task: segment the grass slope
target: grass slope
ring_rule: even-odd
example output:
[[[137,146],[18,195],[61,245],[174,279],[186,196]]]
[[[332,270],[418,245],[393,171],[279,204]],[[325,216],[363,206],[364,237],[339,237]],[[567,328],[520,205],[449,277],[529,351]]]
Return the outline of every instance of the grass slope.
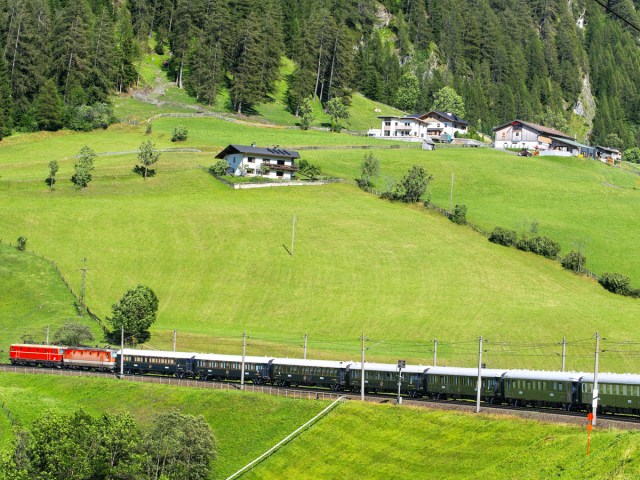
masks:
[[[92,328],[96,337],[101,338],[100,330],[94,322],[77,318],[74,306],[74,299],[50,263],[27,252],[18,252],[15,248],[0,243],[0,316],[0,361],[8,362],[8,348],[10,343],[30,338],[35,341],[44,341],[46,334],[46,326],[49,325],[51,336],[62,323],[69,320],[85,323]]]
[[[370,479],[409,478],[468,479],[541,479],[545,478],[621,480],[638,478],[640,474],[640,436],[638,432],[594,431],[592,435],[592,454],[586,457],[586,431],[582,428],[507,418],[384,406],[348,403],[271,457],[245,477],[249,479],[311,478]]]
[[[113,413],[129,411],[142,423],[148,422],[160,412],[175,408],[182,412],[195,415],[202,414],[212,427],[216,438],[218,459],[215,463],[213,478],[226,478],[318,413],[328,403],[320,401],[289,400],[277,397],[233,391],[220,391],[127,382],[110,379],[24,375],[0,373],[0,400],[21,423],[28,426],[38,417],[48,411],[68,413],[81,408],[94,415],[107,411]],[[9,440],[11,433],[5,414],[0,410],[0,444]]]
[[[472,342],[480,334],[493,340],[543,342],[541,346],[514,356],[512,347],[494,347],[485,359],[490,366],[558,368],[553,343],[568,335],[569,339],[584,338],[596,330],[613,339],[638,338],[638,301],[609,294],[593,282],[565,273],[557,263],[491,244],[468,229],[456,226],[423,208],[384,202],[349,185],[233,191],[194,167],[206,155],[166,154],[161,161],[159,176],[144,181],[130,171],[134,156],[100,157],[92,185],[82,193],[62,181],[52,194],[39,181],[7,182],[8,188],[0,191],[0,209],[3,237],[27,236],[33,249],[56,260],[77,287],[80,275],[73,275],[85,255],[89,263],[87,302],[103,317],[126,289],[141,283],[153,287],[160,299],[160,310],[151,345],[167,349],[173,328],[179,330],[179,347],[184,350],[239,352],[241,330],[248,329],[252,337],[249,353],[300,356],[300,338],[306,330],[311,337],[310,355],[350,359],[359,356],[358,336],[364,331],[372,340],[371,358],[394,361],[402,357],[421,363],[431,358],[426,340],[440,338],[440,363],[474,365],[475,347],[452,342]],[[634,358],[612,353],[602,358],[602,370],[638,371]],[[570,347],[568,368],[591,368],[590,352]],[[288,255],[293,210],[297,215],[295,257]],[[64,164],[59,175],[69,175],[69,164]]]
[[[434,152],[426,152],[419,150],[389,150],[372,152],[381,162],[381,177],[378,181],[378,187],[384,189],[389,177],[400,179],[413,164],[423,165],[435,178],[432,184],[433,202],[449,209],[452,173],[454,177],[453,202],[468,205],[468,219],[488,230],[498,226],[526,232],[533,221],[539,223],[539,233],[548,236],[561,243],[564,254],[573,249],[582,249],[587,258],[587,267],[599,274],[608,271],[623,273],[631,277],[633,283],[640,287],[640,264],[634,260],[640,257],[640,245],[635,240],[635,234],[640,228],[640,218],[636,213],[640,208],[640,177],[589,159],[557,157],[521,157],[488,149],[439,149]],[[337,155],[324,152],[305,152],[305,157],[319,164],[327,172],[346,178],[357,178],[364,153],[356,151],[345,151]]]

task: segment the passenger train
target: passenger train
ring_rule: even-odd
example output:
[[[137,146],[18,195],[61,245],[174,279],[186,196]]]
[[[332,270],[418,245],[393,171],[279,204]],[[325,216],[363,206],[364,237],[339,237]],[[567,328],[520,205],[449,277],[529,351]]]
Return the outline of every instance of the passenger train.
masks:
[[[167,375],[182,378],[222,381],[240,381],[243,358],[238,355],[208,354],[131,349],[124,349],[122,354],[117,349],[21,344],[13,344],[10,349],[10,362],[15,365],[94,370],[137,375]],[[590,411],[593,398],[594,373],[492,369],[482,368],[481,373],[481,398],[488,403],[518,406],[543,406],[568,410]],[[361,364],[356,362],[244,356],[244,379],[258,385],[267,384],[288,387],[312,387],[325,388],[335,391],[361,392]],[[401,371],[400,390],[403,395],[436,399],[476,399],[478,369],[471,368],[407,365]],[[607,373],[598,375],[599,391],[599,412],[620,413],[640,415],[640,375]],[[365,392],[373,393],[398,392],[398,365],[364,362]]]

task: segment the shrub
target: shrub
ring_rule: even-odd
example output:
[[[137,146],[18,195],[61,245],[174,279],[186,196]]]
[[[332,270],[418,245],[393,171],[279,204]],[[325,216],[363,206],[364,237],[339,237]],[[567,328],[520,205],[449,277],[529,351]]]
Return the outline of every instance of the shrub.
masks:
[[[152,122],[149,121],[146,126],[146,135],[150,135],[152,132]]]
[[[26,250],[26,246],[27,240],[25,237],[21,236],[19,238],[18,236],[16,247],[19,251],[24,251]]]
[[[98,103],[91,106],[85,105],[69,107],[66,113],[66,123],[69,129],[80,131],[90,131],[94,129],[101,128],[106,129],[110,124],[114,122],[114,116],[112,108],[109,104],[103,103]]]
[[[636,163],[640,163],[640,149],[638,148],[632,148],[624,151],[623,156],[623,160],[627,162]]]
[[[505,246],[512,246],[516,244],[517,238],[517,234],[514,230],[505,229],[501,227],[495,227],[490,236],[489,239],[490,242],[498,244]]]
[[[218,159],[214,164],[210,166],[209,170],[212,174],[217,176],[221,176],[226,174],[229,167],[229,165],[227,161],[222,159]]]
[[[615,273],[603,273],[598,282],[607,290],[613,293],[624,295],[628,295],[631,293],[630,282],[629,278],[623,274]]]
[[[586,258],[579,252],[575,251],[571,251],[565,256],[561,259],[561,263],[563,268],[576,272],[582,272],[586,263]]]
[[[171,140],[173,142],[179,142],[186,141],[188,137],[188,131],[186,127],[182,125],[179,125],[174,128]]]
[[[467,210],[467,206],[462,204],[456,204],[453,214],[450,216],[450,220],[456,224],[463,225],[467,223],[466,216]]]
[[[561,249],[560,244],[545,236],[537,236],[529,238],[529,237],[524,236],[517,242],[516,247],[521,250],[531,252],[551,259],[555,259]]]
[[[395,199],[408,203],[417,203],[425,193],[433,177],[427,173],[423,167],[418,165],[413,165],[405,177],[403,177],[399,183],[395,185],[394,192]]]

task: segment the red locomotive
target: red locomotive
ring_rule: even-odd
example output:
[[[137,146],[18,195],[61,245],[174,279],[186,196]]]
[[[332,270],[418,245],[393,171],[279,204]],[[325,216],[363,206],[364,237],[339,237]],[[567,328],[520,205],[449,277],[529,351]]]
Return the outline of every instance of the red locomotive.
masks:
[[[65,347],[48,345],[13,344],[10,348],[10,358],[11,364],[18,365],[39,366],[54,367],[61,368],[63,365],[63,356],[65,351]]]
[[[78,369],[90,369],[108,371],[115,371],[117,350],[102,348],[57,346],[47,345],[13,344],[10,348],[10,358],[11,364],[17,365],[51,367]]]
[[[66,347],[63,356],[63,363],[66,368],[81,369],[91,369],[109,371],[113,371],[116,365],[115,350],[99,348],[81,347]]]

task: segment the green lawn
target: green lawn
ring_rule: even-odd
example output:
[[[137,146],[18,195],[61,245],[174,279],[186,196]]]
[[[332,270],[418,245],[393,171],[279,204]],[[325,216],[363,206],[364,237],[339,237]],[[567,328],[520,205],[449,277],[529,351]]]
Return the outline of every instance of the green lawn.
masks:
[[[94,182],[82,193],[70,186],[70,161],[63,163],[57,189],[50,193],[32,169],[32,180],[4,182],[0,192],[1,232],[5,239],[25,235],[34,251],[56,260],[78,290],[82,257],[88,258],[87,302],[102,318],[109,315],[111,305],[128,289],[140,283],[153,287],[160,299],[160,311],[151,342],[152,347],[169,348],[173,329],[177,329],[180,350],[239,352],[241,332],[246,328],[251,336],[249,353],[292,356],[301,354],[301,336],[310,333],[310,356],[352,359],[359,357],[359,337],[363,331],[370,339],[370,359],[393,361],[403,357],[415,362],[430,362],[429,341],[439,338],[439,363],[473,366],[476,360],[475,338],[481,334],[493,341],[544,343],[515,353],[512,345],[496,345],[484,358],[490,366],[557,368],[559,347],[550,344],[566,336],[572,341],[588,337],[598,330],[611,339],[638,338],[638,301],[609,294],[594,282],[563,271],[558,263],[492,244],[476,234],[420,207],[387,203],[350,185],[232,191],[195,166],[206,163],[208,155],[164,154],[158,176],[145,181],[131,172],[134,155],[98,157]],[[612,353],[602,357],[602,370],[639,371],[633,357]],[[591,343],[569,347],[569,368],[591,369]],[[293,211],[297,216],[295,256],[289,255]],[[18,176],[23,173],[14,166],[9,171]],[[15,317],[25,314],[15,307]]]
[[[247,474],[246,478],[265,479],[298,478],[385,479],[389,478],[496,479],[539,479],[543,478],[620,480],[637,478],[640,474],[640,433],[595,429],[592,434],[591,456],[586,456],[586,430],[582,427],[542,423],[501,416],[479,415],[354,402],[349,402],[336,408],[327,416]],[[0,399],[21,423],[27,426],[46,411],[68,413],[81,408],[94,415],[130,411],[143,426],[160,412],[175,408],[184,413],[204,415],[214,431],[218,452],[213,478],[225,478],[258,456],[327,406],[326,402],[287,399],[234,391],[220,391],[127,382],[110,379],[0,374]],[[0,410],[0,446],[6,445],[11,436],[7,417]]]
[[[48,411],[60,412],[67,414],[81,408],[96,416],[106,411],[113,413],[130,411],[141,424],[148,422],[160,412],[175,408],[182,412],[195,415],[202,414],[212,427],[216,439],[218,458],[215,463],[213,479],[224,479],[255,458],[321,411],[328,403],[323,401],[289,400],[278,397],[234,391],[220,391],[118,381],[113,378],[59,377],[48,375],[41,376],[0,373],[0,400],[23,425],[29,426],[34,420]],[[11,438],[11,430],[5,413],[0,409],[0,447]]]
[[[555,157],[537,157],[525,158],[489,149],[438,149],[432,153],[419,150],[390,150],[371,152],[381,161],[381,174],[377,187],[384,190],[389,178],[400,179],[413,164],[423,165],[434,177],[432,185],[433,202],[449,209],[452,173],[454,175],[453,202],[467,204],[469,220],[490,231],[496,225],[524,232],[536,221],[539,233],[561,242],[563,254],[573,249],[582,249],[587,258],[587,267],[599,274],[606,272],[619,272],[628,275],[636,286],[640,287],[640,246],[635,240],[635,232],[640,231],[640,217],[636,214],[640,209],[640,177],[589,159]],[[318,164],[329,173],[346,178],[356,178],[364,155],[363,151],[345,151],[338,154],[334,152],[305,152],[305,157]]]
[[[586,429],[510,418],[402,408],[391,406],[369,405],[350,402],[336,410],[329,416],[257,467],[245,478],[252,479],[276,479],[287,478],[306,479],[327,478],[354,479],[406,479],[410,478],[467,479],[527,479],[534,480],[554,478],[569,480],[579,479],[608,480],[637,479],[640,475],[640,434],[636,432],[606,431],[593,430],[591,456],[586,456]]]

